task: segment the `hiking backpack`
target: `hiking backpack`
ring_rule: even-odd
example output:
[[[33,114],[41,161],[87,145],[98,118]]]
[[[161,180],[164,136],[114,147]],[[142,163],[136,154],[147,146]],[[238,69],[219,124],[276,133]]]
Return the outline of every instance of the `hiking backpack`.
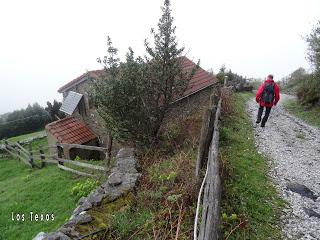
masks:
[[[263,102],[268,103],[272,103],[274,99],[274,88],[275,84],[273,83],[266,83],[264,87],[263,93],[262,94],[262,98]]]

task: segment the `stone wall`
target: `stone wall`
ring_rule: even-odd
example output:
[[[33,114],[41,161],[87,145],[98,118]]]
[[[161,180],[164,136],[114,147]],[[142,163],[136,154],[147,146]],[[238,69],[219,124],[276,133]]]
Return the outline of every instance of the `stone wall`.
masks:
[[[93,191],[86,197],[81,198],[78,203],[78,205],[74,211],[70,219],[57,230],[55,232],[47,234],[41,231],[33,240],[61,240],[59,239],[68,240],[81,238],[82,234],[78,230],[80,225],[88,224],[96,219],[90,214],[90,210],[100,205],[103,201],[107,204],[111,204],[119,198],[132,192],[134,192],[140,174],[137,170],[138,167],[133,148],[122,148],[118,153],[116,157],[117,161],[116,166],[112,169],[107,181]],[[96,226],[97,230],[99,230],[99,226]],[[93,233],[96,230],[92,230]]]

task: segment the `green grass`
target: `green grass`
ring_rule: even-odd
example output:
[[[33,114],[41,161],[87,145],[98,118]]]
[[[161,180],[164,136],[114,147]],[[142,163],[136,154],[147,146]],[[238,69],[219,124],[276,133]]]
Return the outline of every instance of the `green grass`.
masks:
[[[279,198],[275,189],[267,176],[268,167],[266,159],[261,155],[257,151],[254,144],[253,132],[250,120],[246,113],[245,104],[248,99],[254,95],[250,93],[239,93],[234,95],[232,103],[234,113],[227,117],[223,118],[220,141],[221,147],[221,156],[223,168],[223,182],[222,205],[223,227],[222,229],[225,239],[233,229],[236,228],[229,237],[228,239],[281,239],[281,232],[279,218],[279,211],[284,206],[284,202]]]
[[[0,239],[12,240],[21,239],[32,239],[39,231],[50,232],[55,230],[60,226],[70,217],[73,210],[76,206],[78,196],[72,195],[71,190],[79,182],[83,183],[87,178],[75,176],[74,174],[60,170],[54,165],[48,164],[42,169],[32,169],[20,161],[12,159],[0,159]],[[30,222],[30,211],[41,214],[54,214],[54,221],[34,221]],[[32,146],[33,150],[38,150],[40,145],[47,146],[47,140],[45,138],[33,141]],[[25,214],[25,222],[11,221],[12,213],[16,213]]]
[[[289,100],[287,100],[284,104],[285,109],[289,111],[292,114],[303,120],[309,124],[314,126],[316,127],[320,127],[320,106],[317,106],[310,109],[306,109],[304,105],[303,107],[297,100],[293,99]]]
[[[10,142],[14,142],[21,141],[25,140],[29,138],[33,138],[34,137],[43,135],[45,132],[45,130],[40,130],[42,131],[39,131],[27,134],[14,137],[9,138],[8,141]]]

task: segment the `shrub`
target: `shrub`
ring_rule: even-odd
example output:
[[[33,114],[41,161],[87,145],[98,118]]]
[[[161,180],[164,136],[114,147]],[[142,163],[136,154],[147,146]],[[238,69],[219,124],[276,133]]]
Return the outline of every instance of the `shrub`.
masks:
[[[88,179],[84,182],[80,182],[76,183],[76,184],[71,190],[71,194],[77,197],[77,199],[79,199],[86,196],[99,185],[99,181],[91,179]]]
[[[313,105],[319,101],[320,97],[320,90],[318,84],[319,86],[319,80],[315,74],[311,74],[307,76],[304,81],[300,83],[297,89],[297,96],[300,102],[304,105],[308,104],[312,104]]]

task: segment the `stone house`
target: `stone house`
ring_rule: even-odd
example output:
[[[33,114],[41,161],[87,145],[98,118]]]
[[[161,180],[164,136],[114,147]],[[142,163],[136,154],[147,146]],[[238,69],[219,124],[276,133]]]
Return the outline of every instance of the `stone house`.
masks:
[[[72,95],[79,99],[73,103],[73,108],[67,113],[79,121],[83,122],[96,135],[100,145],[105,146],[108,140],[107,130],[104,125],[104,122],[90,101],[90,92],[93,88],[93,82],[103,78],[104,70],[96,70],[94,71],[89,71],[69,82],[58,89],[58,92],[63,94],[64,101],[63,102],[62,109],[64,106],[66,101],[72,101]],[[216,77],[211,73],[199,68],[193,77],[190,81],[187,89],[181,98],[177,99],[172,103],[168,116],[181,116],[187,114],[189,114],[205,101],[209,101],[210,94],[213,86],[217,81]],[[185,71],[190,71],[196,64],[184,56],[182,66]]]

